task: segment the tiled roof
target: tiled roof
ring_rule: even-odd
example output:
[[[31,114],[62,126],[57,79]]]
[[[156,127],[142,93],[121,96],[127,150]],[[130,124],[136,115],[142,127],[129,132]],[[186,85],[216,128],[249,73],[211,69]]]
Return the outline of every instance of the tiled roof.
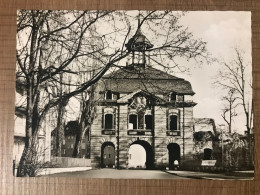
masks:
[[[138,68],[138,65],[134,66],[131,65],[124,67],[114,72],[104,76],[103,78],[108,78],[123,79],[127,79],[125,78],[132,79],[139,79],[143,78],[150,79],[169,79],[174,80],[179,79],[181,78],[176,77],[165,72],[154,68],[150,66],[146,66],[145,68]],[[182,78],[181,80],[183,80]]]
[[[134,66],[128,66],[114,72],[104,76],[103,79],[104,89],[109,90],[121,93],[130,93],[135,91],[139,89],[147,91],[151,93],[164,93],[175,92],[178,94],[188,94],[192,95],[195,94],[191,87],[191,83],[181,78],[176,77],[160,70],[150,67],[152,66],[147,66],[144,68],[134,68]]]

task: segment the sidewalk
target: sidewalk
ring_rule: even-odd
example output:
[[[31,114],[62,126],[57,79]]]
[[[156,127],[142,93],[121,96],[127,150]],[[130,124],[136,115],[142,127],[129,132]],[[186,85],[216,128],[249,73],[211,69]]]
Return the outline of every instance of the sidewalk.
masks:
[[[254,177],[254,171],[239,171],[227,173],[212,173],[200,172],[184,171],[180,171],[168,170],[167,173],[172,174],[183,177],[191,178],[196,179],[207,179],[222,180],[226,179],[231,180],[252,180]]]
[[[58,173],[68,172],[72,172],[83,171],[90,170],[93,168],[89,167],[71,167],[67,168],[48,168],[44,169],[39,172],[38,176],[42,176],[47,175]]]

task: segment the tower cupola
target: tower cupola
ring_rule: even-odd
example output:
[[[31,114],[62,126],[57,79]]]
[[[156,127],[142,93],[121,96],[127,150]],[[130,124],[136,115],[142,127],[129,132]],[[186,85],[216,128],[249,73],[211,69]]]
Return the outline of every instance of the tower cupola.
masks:
[[[153,46],[143,33],[142,34],[140,27],[140,23],[138,19],[138,28],[135,34],[125,45],[128,51],[131,52],[132,56],[132,65],[138,65],[142,67],[145,67],[146,62],[146,58],[148,58],[148,54],[146,54],[147,50],[153,47]]]

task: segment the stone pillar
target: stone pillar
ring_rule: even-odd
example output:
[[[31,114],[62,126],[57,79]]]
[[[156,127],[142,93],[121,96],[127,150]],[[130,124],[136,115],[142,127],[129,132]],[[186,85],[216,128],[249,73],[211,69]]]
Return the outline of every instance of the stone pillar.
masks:
[[[185,143],[184,147],[185,151],[184,150],[185,158],[186,160],[193,159],[194,147],[193,135],[194,131],[193,126],[193,107],[186,107],[184,113],[184,135]]]
[[[155,106],[154,109],[154,150],[155,158],[154,165],[155,163],[155,168],[162,168],[167,166],[168,157],[166,156],[168,155],[167,150],[167,146],[166,139],[167,141],[166,130],[167,125],[166,114],[166,108],[158,106]]]
[[[128,137],[127,133],[128,123],[128,105],[120,105],[119,108],[119,135],[116,135],[120,137],[118,138],[119,144],[117,158],[117,164],[119,167],[117,168],[125,168],[127,167],[128,153],[128,140],[127,142]]]

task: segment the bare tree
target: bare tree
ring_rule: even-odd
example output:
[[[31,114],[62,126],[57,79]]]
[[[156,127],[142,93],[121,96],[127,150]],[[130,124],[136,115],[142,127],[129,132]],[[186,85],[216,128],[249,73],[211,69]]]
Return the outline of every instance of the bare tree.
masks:
[[[58,82],[57,76],[63,73],[71,73],[71,69],[74,61],[84,57],[99,53],[102,48],[97,47],[94,42],[88,45],[86,44],[87,36],[87,31],[91,31],[92,25],[98,20],[108,15],[111,11],[97,11],[85,12],[74,11],[69,13],[66,11],[57,12],[33,10],[35,11],[21,11],[18,13],[17,36],[17,65],[18,63],[17,79],[24,85],[26,92],[26,129],[25,148],[20,163],[21,167],[25,164],[31,154],[32,148],[37,139],[37,135],[43,121],[49,109],[56,106],[62,101],[68,100],[71,97],[84,90],[103,75],[106,70],[102,71],[90,82],[84,85],[78,87],[72,92],[64,94],[50,100],[46,94],[50,94],[50,88]],[[26,174],[20,167],[18,176]],[[111,55],[109,66],[114,62]],[[61,83],[65,85],[66,83]]]
[[[234,105],[234,107],[240,106],[243,110],[244,115],[246,120],[246,125],[245,123],[246,129],[248,134],[250,134],[253,127],[252,126],[253,115],[252,106],[252,100],[250,94],[252,90],[251,81],[251,76],[247,69],[249,68],[244,58],[243,52],[237,48],[234,49],[235,55],[234,59],[228,63],[223,61],[222,65],[223,65],[218,75],[218,79],[215,83],[220,86],[225,90],[227,90],[228,95],[223,99],[228,101],[230,106]],[[231,117],[235,114],[231,112]],[[230,112],[230,108],[227,110]]]
[[[61,156],[61,141],[62,141],[64,137],[64,133],[65,117],[66,107],[69,101],[69,99],[61,99],[58,105],[57,106],[57,118],[56,129],[55,127],[56,135],[55,133],[56,139],[55,150],[56,156]],[[59,89],[58,95],[61,97],[64,92],[63,89],[63,85],[61,84],[63,80],[63,74],[60,74],[60,80]]]
[[[252,93],[252,87],[251,83],[252,77],[248,69],[250,68],[244,57],[245,55],[240,49],[236,48],[234,50],[235,56],[233,60],[228,63],[223,61],[223,67],[219,73],[219,77],[216,83],[218,85],[229,92],[232,91],[232,97],[230,97],[229,102],[230,106],[235,103],[234,107],[241,108],[242,112],[245,117],[245,124],[246,130],[248,137],[247,136],[248,146],[247,144],[248,150],[248,157],[249,165],[251,166],[253,165],[252,158],[253,153],[252,152],[251,134],[253,129],[253,100],[251,95]],[[231,128],[231,119],[233,114],[230,110],[230,123],[229,127]]]
[[[38,10],[28,11],[22,10],[18,12],[17,23],[17,49],[16,53],[17,63],[17,84],[20,84],[25,90],[26,102],[22,105],[25,109],[26,121],[26,127],[25,148],[20,163],[19,176],[26,175],[22,167],[26,164],[29,158],[31,149],[37,141],[37,135],[46,116],[51,109],[60,105],[94,85],[111,67],[119,67],[118,62],[128,56],[130,52],[124,46],[131,33],[135,35],[137,31],[131,28],[130,18],[136,17],[125,12],[103,11],[46,11]],[[205,47],[206,43],[200,40],[194,40],[190,32],[177,23],[181,14],[177,14],[169,11],[143,11],[139,16],[141,19],[138,29],[143,25],[154,34],[154,38],[163,37],[163,41],[158,43],[154,48],[149,49],[151,59],[165,68],[179,68],[178,64],[174,62],[174,58],[179,57],[183,57],[196,60],[207,59],[208,55]],[[90,72],[94,68],[96,73],[90,79],[83,83],[71,82],[67,80],[60,80],[59,75],[63,74],[64,77],[76,77],[78,71],[82,70],[82,66],[89,58],[98,61],[99,67],[85,66]],[[52,94],[57,92],[51,90],[60,84],[65,87],[70,87],[73,89],[56,96]],[[175,64],[162,63],[165,59],[168,59]]]
[[[74,147],[73,156],[75,158],[79,156],[80,152],[80,148],[82,141],[82,140],[86,134],[87,131],[88,133],[91,129],[91,126],[96,116],[96,109],[95,105],[96,101],[95,94],[96,85],[92,85],[88,91],[87,89],[87,94],[89,95],[85,96],[84,94],[80,94],[82,95],[81,103],[81,107],[79,123],[79,129],[77,133]]]
[[[221,115],[224,120],[227,124],[228,126],[229,132],[231,135],[232,129],[232,125],[233,117],[237,116],[237,114],[235,110],[236,106],[238,106],[238,104],[236,104],[236,100],[239,99],[235,96],[235,92],[232,88],[231,90],[229,90],[228,94],[223,96],[222,99],[225,104],[226,102],[225,108],[224,106],[223,113]]]

